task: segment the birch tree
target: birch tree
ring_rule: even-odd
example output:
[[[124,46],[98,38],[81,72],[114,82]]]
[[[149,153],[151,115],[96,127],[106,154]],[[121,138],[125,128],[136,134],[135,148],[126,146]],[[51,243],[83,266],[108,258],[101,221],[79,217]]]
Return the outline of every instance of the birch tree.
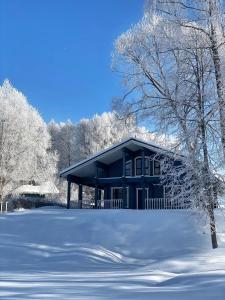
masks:
[[[176,136],[179,147],[186,151],[188,171],[181,171],[188,175],[184,178],[191,176],[191,180],[186,181],[189,201],[194,201],[195,207],[201,207],[209,219],[212,244],[213,248],[217,247],[215,220],[214,216],[213,177],[210,169],[211,165],[210,154],[215,154],[217,149],[213,149],[212,142],[217,132],[217,110],[214,101],[215,81],[211,80],[213,75],[209,56],[205,44],[204,34],[199,30],[194,28],[190,29],[173,22],[163,15],[156,14],[154,10],[146,13],[141,21],[119,37],[116,43],[116,51],[115,58],[120,70],[123,74],[129,90],[119,105],[127,108],[129,114],[134,113],[141,117],[146,117],[151,120],[162,130]],[[198,197],[192,197],[196,191]],[[203,175],[199,181],[199,174]]]
[[[146,3],[146,11],[154,9],[157,12],[164,16],[175,26],[182,26],[188,31],[192,32],[193,30],[200,32],[203,37],[204,35],[204,43],[201,44],[201,50],[203,48],[209,52],[208,54],[211,59],[212,66],[214,71],[214,79],[216,84],[217,100],[217,109],[219,113],[220,129],[221,132],[220,137],[221,140],[224,158],[225,158],[225,99],[224,90],[225,86],[224,79],[224,57],[225,45],[224,30],[225,26],[224,13],[224,1],[220,0],[200,0],[196,1],[190,0],[156,0],[148,0]]]

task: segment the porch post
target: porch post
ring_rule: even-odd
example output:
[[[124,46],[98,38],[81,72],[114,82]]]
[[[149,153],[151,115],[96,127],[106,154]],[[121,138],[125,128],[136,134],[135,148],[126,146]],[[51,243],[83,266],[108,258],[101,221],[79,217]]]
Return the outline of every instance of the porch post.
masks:
[[[146,190],[145,185],[144,176],[142,176],[142,204],[141,208],[144,209],[145,209],[145,204],[146,194]]]
[[[125,208],[125,184],[126,168],[126,149],[124,149],[126,148],[122,149],[123,153],[122,160],[122,207],[120,208]]]
[[[107,208],[107,203],[106,205],[107,202],[105,200],[109,200],[108,195],[108,187],[105,186],[104,188],[104,208]]]
[[[67,180],[67,184],[68,182],[67,189],[67,209],[70,209],[70,205],[71,195],[71,182],[68,178]]]
[[[122,176],[125,177],[126,175],[126,150],[124,149],[122,149],[123,153],[122,160],[123,161],[122,166]]]
[[[142,161],[142,176],[146,175],[145,174],[145,152],[143,148],[141,153],[143,154],[141,155]]]
[[[144,179],[145,175],[145,152],[143,148],[142,151],[142,176],[141,180],[142,184],[142,207],[140,208],[145,209],[145,200],[146,194],[145,181],[145,177]]]
[[[95,163],[95,209],[99,208],[98,207],[98,199],[99,195],[98,190],[98,176],[99,174],[98,170],[99,172],[98,167],[99,165],[97,161]]]
[[[96,183],[95,188],[95,209],[99,208],[98,207],[98,197],[99,195],[98,190],[98,186]]]
[[[122,181],[122,199],[123,201],[121,209],[122,208],[126,208],[126,203],[127,199],[125,198],[126,194],[126,186],[125,182],[126,184],[125,179],[123,176]]]
[[[79,184],[78,189],[78,194],[79,208],[82,209],[82,205],[83,195],[83,185],[81,184]]]

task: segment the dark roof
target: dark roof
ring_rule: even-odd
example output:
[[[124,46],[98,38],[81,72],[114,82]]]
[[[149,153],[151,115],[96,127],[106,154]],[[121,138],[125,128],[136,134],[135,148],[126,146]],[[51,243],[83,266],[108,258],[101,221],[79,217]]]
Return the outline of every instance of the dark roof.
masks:
[[[118,156],[121,155],[122,148],[126,147],[127,148],[131,150],[135,150],[137,148],[143,147],[153,151],[162,154],[171,155],[175,156],[173,152],[165,148],[155,144],[153,142],[149,143],[145,141],[135,138],[131,137],[116,144],[104,150],[99,152],[92,156],[73,165],[61,171],[60,174],[61,177],[65,177],[68,175],[72,174],[76,171],[81,170],[81,168],[87,167],[87,165],[89,169],[95,161],[100,161],[107,164],[112,162],[118,159]]]

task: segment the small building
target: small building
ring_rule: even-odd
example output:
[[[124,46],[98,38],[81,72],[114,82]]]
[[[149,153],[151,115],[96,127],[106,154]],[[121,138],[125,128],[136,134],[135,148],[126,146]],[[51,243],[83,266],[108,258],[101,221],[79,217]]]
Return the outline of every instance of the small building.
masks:
[[[59,192],[57,188],[53,182],[49,181],[48,181],[46,182],[45,182],[40,185],[29,184],[25,184],[20,186],[15,190],[13,194],[19,196],[23,196],[29,198],[35,198],[33,199],[39,198],[43,198],[47,197],[58,196]]]
[[[160,146],[134,138],[130,138],[71,166],[60,173],[60,176],[66,179],[68,183],[67,202],[67,207],[70,208],[71,190],[71,184],[78,184],[78,200],[80,208],[84,207],[88,199],[83,199],[83,186],[94,187],[94,198],[90,207],[101,208],[147,209],[174,208],[172,203],[166,198],[166,187],[161,184],[160,175],[161,177],[161,163],[165,156],[173,156],[172,152]]]

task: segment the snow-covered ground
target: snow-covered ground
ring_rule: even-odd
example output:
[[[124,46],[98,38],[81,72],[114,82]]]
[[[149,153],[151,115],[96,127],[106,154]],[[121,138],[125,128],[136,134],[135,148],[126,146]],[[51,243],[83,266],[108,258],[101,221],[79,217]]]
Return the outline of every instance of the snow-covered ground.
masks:
[[[222,217],[218,215],[219,237],[220,249],[211,250],[210,238],[207,230],[195,222],[196,217],[193,213],[185,211],[148,211],[114,210],[109,211],[50,209],[44,208],[31,211],[20,211],[0,216],[0,299],[6,300],[13,299],[52,299],[56,300],[79,299],[122,299],[137,300],[142,299],[165,300],[225,299],[225,225],[222,225]]]

